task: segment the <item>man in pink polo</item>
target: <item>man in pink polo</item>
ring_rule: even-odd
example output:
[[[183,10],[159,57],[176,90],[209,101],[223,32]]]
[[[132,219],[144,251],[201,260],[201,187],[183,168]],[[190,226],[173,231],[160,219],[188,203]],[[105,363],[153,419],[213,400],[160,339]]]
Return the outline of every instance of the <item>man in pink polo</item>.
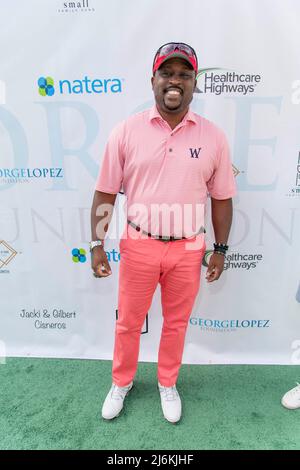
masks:
[[[211,122],[188,109],[196,87],[198,64],[195,50],[185,43],[169,43],[160,47],[154,58],[152,84],[155,100],[155,107],[130,117],[114,128],[107,144],[96,184],[91,216],[92,240],[91,244],[93,273],[96,277],[103,278],[112,274],[104,249],[104,240],[112,214],[116,196],[122,187],[127,198],[127,223],[120,242],[121,256],[119,278],[118,317],[116,324],[112,376],[112,386],[103,404],[102,417],[108,420],[116,417],[122,410],[125,397],[132,387],[137,368],[141,329],[159,282],[161,287],[162,314],[164,319],[158,355],[158,385],[164,417],[173,424],[181,418],[181,402],[176,383],[181,364],[187,325],[199,289],[201,264],[205,250],[204,229],[204,212],[208,194],[211,198],[212,220],[215,236],[214,252],[210,260],[206,277],[209,282],[217,280],[222,274],[232,218],[232,198],[236,191],[227,141],[224,133]]]

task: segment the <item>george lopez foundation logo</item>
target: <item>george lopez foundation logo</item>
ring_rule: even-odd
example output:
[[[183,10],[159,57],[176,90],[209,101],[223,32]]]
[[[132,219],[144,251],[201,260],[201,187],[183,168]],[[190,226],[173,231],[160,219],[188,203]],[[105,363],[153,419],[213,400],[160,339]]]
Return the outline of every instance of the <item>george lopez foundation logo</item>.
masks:
[[[242,269],[247,271],[255,269],[259,263],[263,258],[263,254],[244,254],[236,252],[237,253],[228,253],[225,258],[224,265],[224,271],[228,269]],[[210,259],[213,253],[213,250],[207,250],[203,258],[202,263],[203,267],[208,267]]]
[[[30,182],[39,180],[63,178],[63,168],[43,168],[39,167],[29,168],[4,168],[0,167],[0,185],[3,184],[29,183]]]
[[[58,13],[80,13],[93,12],[95,11],[94,4],[96,2],[89,0],[83,0],[79,1],[73,1],[61,2],[61,6],[58,10]]]
[[[251,330],[255,330],[264,328],[268,328],[272,325],[270,319],[218,319],[199,317],[190,317],[189,324],[193,327],[197,327],[201,330],[216,333],[224,333],[235,332],[247,329]]]
[[[205,68],[203,69],[199,69],[197,76],[197,92],[202,93],[219,95],[224,94],[239,94],[245,96],[251,94],[255,91],[256,87],[261,81],[261,75],[257,74],[250,74],[240,73],[233,71],[226,71],[226,69],[218,68]]]

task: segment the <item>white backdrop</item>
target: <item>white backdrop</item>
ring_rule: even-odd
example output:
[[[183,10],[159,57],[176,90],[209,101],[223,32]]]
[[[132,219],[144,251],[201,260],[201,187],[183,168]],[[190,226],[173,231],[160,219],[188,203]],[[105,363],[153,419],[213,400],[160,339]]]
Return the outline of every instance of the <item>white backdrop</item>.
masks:
[[[300,296],[299,247],[300,233],[299,212],[300,178],[300,75],[299,30],[300,4],[297,0],[190,0],[184,6],[182,1],[140,0],[88,0],[77,2],[66,2],[59,0],[0,0],[0,300],[1,304],[0,327],[1,355],[111,359],[117,304],[119,254],[118,240],[111,238],[105,243],[114,275],[107,279],[97,280],[91,274],[88,244],[90,237],[89,215],[96,177],[107,137],[114,125],[128,116],[154,104],[150,82],[153,56],[158,46],[169,41],[185,41],[197,50],[202,73],[198,81],[201,93],[195,94],[192,109],[223,128],[229,139],[239,193],[235,201],[235,214],[226,269],[218,283],[209,286],[205,280],[205,266],[202,271],[202,285],[192,313],[187,335],[184,363],[300,363]],[[161,325],[160,292],[158,287],[142,333],[140,360],[156,361]],[[124,225],[122,209],[124,196],[119,195],[110,235],[117,224]],[[213,237],[208,217],[207,249],[211,249]]]

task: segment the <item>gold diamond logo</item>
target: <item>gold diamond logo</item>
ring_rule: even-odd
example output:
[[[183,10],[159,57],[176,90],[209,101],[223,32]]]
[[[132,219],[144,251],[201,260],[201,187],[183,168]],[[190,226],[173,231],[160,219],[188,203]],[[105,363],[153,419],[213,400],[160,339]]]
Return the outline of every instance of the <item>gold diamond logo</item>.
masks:
[[[3,240],[0,240],[0,268],[4,267],[2,266],[7,266],[14,257],[16,256],[17,252],[11,247]]]

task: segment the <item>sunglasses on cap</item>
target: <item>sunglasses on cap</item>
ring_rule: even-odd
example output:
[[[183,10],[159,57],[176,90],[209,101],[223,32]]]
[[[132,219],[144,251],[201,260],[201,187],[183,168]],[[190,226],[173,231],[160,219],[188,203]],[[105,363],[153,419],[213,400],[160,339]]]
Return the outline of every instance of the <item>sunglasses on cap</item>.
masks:
[[[189,62],[192,66],[196,74],[198,70],[198,63],[197,56],[195,51],[192,47],[187,44],[179,42],[172,42],[162,45],[158,50],[154,58],[153,65],[153,74],[160,67],[162,63],[172,57],[180,57],[184,59]]]

